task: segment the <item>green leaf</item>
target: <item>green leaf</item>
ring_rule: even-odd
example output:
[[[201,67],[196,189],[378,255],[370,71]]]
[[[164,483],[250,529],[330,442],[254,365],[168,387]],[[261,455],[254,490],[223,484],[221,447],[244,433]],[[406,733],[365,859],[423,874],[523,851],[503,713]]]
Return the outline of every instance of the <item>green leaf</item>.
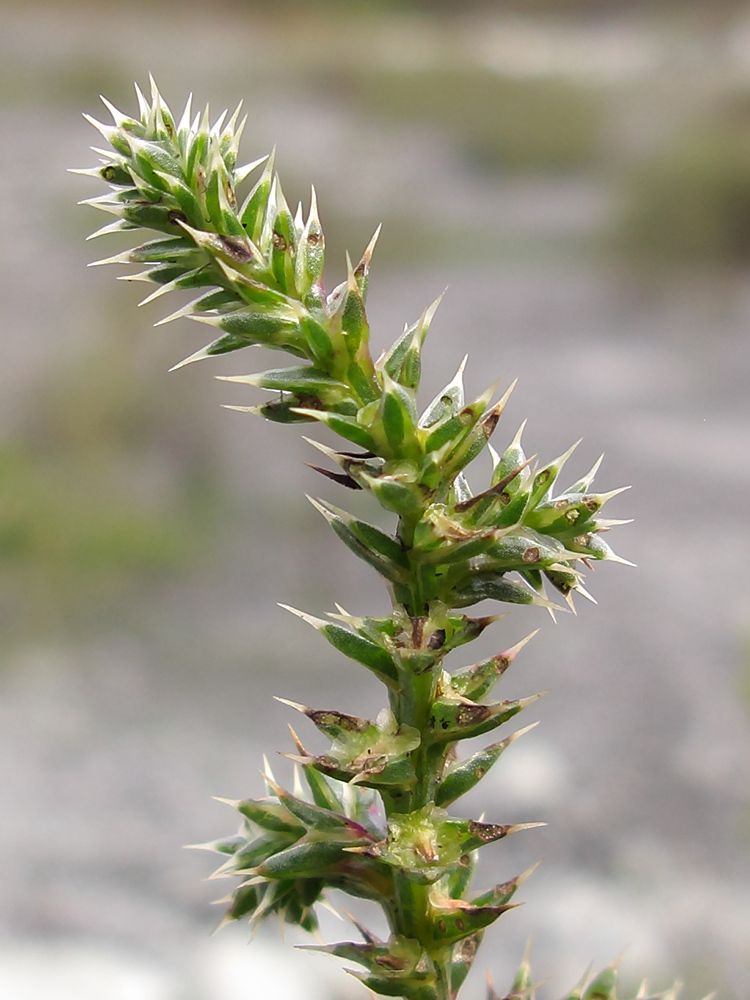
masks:
[[[538,633],[538,629],[532,632],[518,643],[502,653],[488,659],[462,669],[452,674],[450,680],[452,689],[457,695],[476,701],[486,696],[500,677],[504,674],[522,648]]]
[[[299,413],[298,409],[299,399],[292,396],[289,400],[275,401],[255,406],[244,406],[224,404],[224,408],[241,412],[256,414],[271,421],[284,424],[312,422],[310,418]]]
[[[338,812],[343,811],[343,806],[334,789],[329,779],[324,776],[318,769],[311,765],[303,765],[302,770],[315,804],[322,808]]]
[[[452,615],[448,614],[446,621],[444,648],[447,652],[451,651],[478,638],[486,628],[504,616],[486,616],[478,618],[473,618],[463,615]]]
[[[396,541],[377,529],[328,504],[324,504],[308,497],[313,506],[322,514],[338,536],[353,553],[373,567],[387,579],[393,582],[407,582],[409,578],[408,563],[401,548]]]
[[[446,699],[437,699],[433,704],[429,721],[429,739],[434,745],[482,735],[502,725],[523,709],[540,698],[542,693],[525,698],[488,704],[469,704]]]
[[[324,424],[340,436],[370,452],[376,445],[373,438],[369,431],[360,424],[353,418],[326,411],[317,411],[301,407],[296,411],[301,414]]]
[[[340,813],[315,805],[289,793],[266,774],[265,779],[283,807],[303,824],[309,831],[313,831],[318,836],[336,840],[341,843],[359,843],[372,841],[372,837],[362,826]]]
[[[232,894],[230,904],[225,915],[225,920],[241,920],[249,914],[253,913],[258,907],[263,894],[263,887],[254,885],[247,885],[236,888]]]
[[[417,390],[421,376],[421,350],[431,322],[442,299],[442,295],[425,310],[417,323],[407,329],[380,364],[381,370],[396,382],[410,390]]]
[[[353,540],[366,547],[373,557],[383,559],[397,567],[408,570],[409,564],[407,556],[400,542],[392,536],[382,531],[375,526],[363,521],[333,505],[322,501],[310,500],[313,504],[335,528],[334,522],[341,522],[349,531]],[[347,546],[350,542],[341,535]]]
[[[555,539],[537,533],[530,529],[517,529],[500,534],[486,550],[481,568],[506,571],[546,567],[565,559],[569,554],[562,544]]]
[[[443,565],[454,565],[474,558],[488,551],[496,541],[495,531],[490,530],[474,532],[466,532],[467,537],[457,541],[446,539],[433,548],[419,554],[423,563],[434,566]]]
[[[421,416],[419,422],[419,426],[426,429],[433,426],[440,421],[455,415],[464,406],[464,371],[469,355],[467,354],[459,366],[458,370],[449,383],[435,397]]]
[[[244,384],[272,391],[293,393],[301,395],[309,394],[333,399],[348,396],[348,386],[314,366],[297,366],[288,368],[268,370],[264,372],[255,374],[227,376],[217,376],[223,381]]]
[[[587,988],[584,994],[584,1000],[616,1000],[616,996],[618,977],[618,970],[616,965],[611,965],[598,974]]]
[[[203,348],[179,362],[169,370],[174,371],[191,363],[211,357],[233,352],[248,346],[248,342],[245,338],[231,334],[225,334],[210,343]]]
[[[269,156],[261,176],[247,197],[240,210],[239,216],[243,227],[253,242],[257,244],[260,240],[267,210],[274,169],[275,153],[275,148]]]
[[[192,241],[183,235],[175,238],[153,240],[125,252],[119,256],[133,263],[178,263],[187,268],[191,265],[195,266],[206,263],[208,259],[203,251],[196,247]]]
[[[204,215],[200,202],[191,189],[180,178],[160,173],[159,177],[165,191],[172,196],[178,207],[184,214],[188,222],[193,226],[199,227],[204,224]],[[233,233],[237,230],[229,230]]]
[[[534,726],[530,726],[514,734],[479,751],[466,760],[451,765],[439,785],[435,797],[435,801],[438,806],[446,807],[468,792],[472,788],[482,779],[508,746],[521,735]]]
[[[346,371],[347,381],[362,402],[366,404],[373,402],[379,398],[380,389],[373,375],[372,365],[368,356],[365,362],[355,360],[351,362]]]
[[[369,326],[366,314],[364,301],[360,292],[350,259],[347,254],[347,280],[344,293],[336,312],[341,328],[345,336],[346,347],[351,358],[361,356],[363,348],[366,348],[369,340]]]
[[[470,971],[483,936],[483,931],[478,931],[462,940],[455,945],[451,963],[451,986],[456,994],[465,981]]]
[[[580,533],[585,530],[587,525],[600,508],[601,504],[594,498],[587,498],[582,494],[569,494],[545,503],[541,503],[524,515],[524,523],[537,530],[556,536],[561,534]]]
[[[417,484],[400,481],[393,477],[382,475],[378,477],[372,476],[362,470],[357,472],[353,471],[353,475],[368,489],[374,494],[383,507],[400,515],[413,516],[419,514],[427,504],[429,496],[426,490]]]
[[[527,423],[524,419],[513,440],[500,458],[493,451],[494,464],[491,485],[495,486],[509,475],[515,469],[525,465],[527,459],[521,444],[522,434]],[[512,496],[522,488],[524,481],[531,475],[529,471],[520,479],[514,479],[506,488],[508,493]]]
[[[153,229],[175,234],[179,233],[181,227],[179,214],[171,207],[166,205],[155,204],[144,200],[140,203],[133,202],[122,206],[121,216],[127,222],[141,228]]]
[[[381,229],[379,224],[354,272],[355,279],[363,302],[366,302],[369,278],[369,270],[372,257]]]
[[[186,221],[182,221],[179,226],[196,244],[211,256],[235,269],[240,268],[254,270],[261,273],[265,272],[266,262],[261,252],[255,244],[244,235],[224,235],[193,228]]]
[[[297,235],[293,218],[281,189],[281,185],[276,175],[272,184],[268,205],[268,211],[261,240],[261,246],[265,253],[270,255],[271,269],[280,288],[290,293],[295,291],[295,268],[294,259],[296,251]]]
[[[436,945],[446,945],[455,943],[484,929],[496,920],[509,909],[513,908],[514,904],[507,904],[499,906],[479,906],[459,901],[446,901],[441,905],[433,907],[431,936]]]
[[[247,344],[280,343],[283,339],[298,344],[299,340],[295,335],[299,329],[295,319],[280,311],[261,311],[250,306],[237,309],[214,318],[201,320],[219,327],[227,333],[244,339]]]
[[[352,787],[351,783],[356,781],[356,788],[383,789],[387,791],[396,791],[401,794],[414,788],[416,781],[416,774],[410,757],[406,754],[389,760],[382,757],[373,759],[357,765],[343,763],[331,754],[311,758],[311,765],[330,778],[345,782]]]
[[[544,570],[544,575],[547,579],[566,599],[570,593],[578,587],[580,580],[580,575],[576,572],[572,570],[567,571],[561,569],[552,568]]]
[[[388,373],[392,380],[398,374],[411,341],[413,333],[413,329],[405,326],[402,334],[394,343],[388,351],[383,354],[377,363],[377,368]]]
[[[605,455],[601,455],[594,464],[587,474],[562,493],[563,497],[572,494],[584,494],[588,492]]]
[[[545,607],[551,610],[562,610],[559,606],[555,605],[521,585],[505,579],[504,574],[477,574],[456,585],[450,595],[451,606],[457,608],[469,606],[486,599],[509,603]]]
[[[303,840],[282,851],[275,854],[255,868],[256,874],[268,879],[297,879],[323,876],[329,870],[347,860],[349,856],[342,850],[348,841],[340,842],[328,840]]]
[[[265,835],[248,842],[212,874],[212,878],[216,878],[245,873],[264,861],[274,853],[287,847],[299,839],[299,833],[292,835],[277,834],[272,836]]]
[[[486,408],[495,390],[494,384],[473,401],[456,412],[452,412],[452,407],[446,405],[445,415],[423,432],[424,446],[425,452],[440,451],[439,461],[447,463],[451,461],[462,444],[466,442],[471,433],[485,413]],[[505,400],[510,393],[506,393]]]
[[[396,687],[398,683],[398,672],[393,659],[388,652],[379,645],[337,624],[320,619],[285,605],[280,605],[320,631],[332,645],[346,656],[370,670],[389,687]]]
[[[567,547],[574,552],[599,560],[609,560],[631,566],[635,565],[617,555],[605,541],[597,534],[590,533],[582,536],[578,536],[567,543]]]
[[[301,836],[305,833],[305,829],[285,807],[278,803],[271,800],[243,800],[234,802],[224,799],[246,818],[262,829],[278,833],[286,833]]]
[[[160,187],[161,183],[158,172],[179,178],[183,176],[182,166],[167,144],[145,140],[131,134],[128,138],[130,149],[134,157],[134,163],[139,173],[155,187]]]
[[[304,310],[299,316],[299,323],[304,335],[311,359],[323,369],[329,370],[333,367],[334,357],[334,346],[332,334],[325,326]]]
[[[318,215],[316,193],[312,187],[311,202],[308,218],[300,237],[295,262],[295,282],[298,295],[304,300],[311,287],[320,279],[324,268],[325,250],[325,239]]]
[[[384,444],[395,458],[415,458],[417,453],[416,436],[416,411],[412,392],[391,379],[387,372],[382,372],[383,392],[379,406],[371,424],[372,433],[384,439]]]
[[[543,500],[549,496],[556,480],[566,461],[580,443],[580,440],[574,444],[562,455],[552,461],[534,475],[526,510],[531,511]]]
[[[341,942],[336,944],[324,946],[313,946],[306,949],[334,956],[338,958],[356,962],[370,971],[382,976],[387,975],[401,979],[412,974],[419,964],[426,958],[418,942],[412,939],[394,935],[390,937],[387,943],[375,940],[364,943]]]
[[[472,901],[472,904],[482,906],[487,905],[494,906],[503,905],[509,902],[516,892],[518,888],[538,866],[538,864],[518,876],[503,883],[498,884],[486,891],[475,896]]]
[[[346,745],[354,735],[362,736],[365,742],[376,738],[378,731],[376,726],[370,721],[335,710],[318,710],[298,705],[283,699],[276,699],[301,710],[315,724],[317,728],[332,740]]]

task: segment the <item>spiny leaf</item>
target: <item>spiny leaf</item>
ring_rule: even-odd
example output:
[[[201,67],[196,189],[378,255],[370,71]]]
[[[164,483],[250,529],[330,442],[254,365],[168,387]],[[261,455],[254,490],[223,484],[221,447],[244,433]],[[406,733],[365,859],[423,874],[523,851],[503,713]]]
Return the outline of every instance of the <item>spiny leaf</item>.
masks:
[[[430,738],[433,743],[451,742],[484,734],[502,725],[520,711],[543,696],[546,691],[529,697],[490,704],[465,703],[439,698],[433,704],[429,721]]]
[[[345,655],[366,667],[389,686],[396,686],[398,682],[398,673],[393,659],[387,651],[378,645],[337,624],[320,619],[282,604],[281,606],[309,623],[325,636],[331,644]]]
[[[497,655],[488,659],[464,668],[451,675],[450,682],[452,690],[460,696],[476,701],[486,696],[496,682],[505,672],[525,645],[538,633],[536,629],[512,647]]]
[[[533,723],[500,741],[479,751],[466,760],[452,765],[439,784],[434,800],[438,806],[446,807],[470,790],[482,779],[507,747],[519,737],[535,727],[538,723]]]
[[[401,547],[396,540],[382,532],[374,526],[360,520],[340,509],[308,497],[313,506],[322,514],[338,536],[354,554],[375,568],[387,579],[393,582],[406,582],[408,578],[408,563]]]

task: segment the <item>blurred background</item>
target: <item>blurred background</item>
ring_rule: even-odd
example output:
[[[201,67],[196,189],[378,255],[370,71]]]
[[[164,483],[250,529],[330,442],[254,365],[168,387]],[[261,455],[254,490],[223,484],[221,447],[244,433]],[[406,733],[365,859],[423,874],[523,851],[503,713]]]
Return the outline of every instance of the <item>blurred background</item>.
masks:
[[[278,146],[278,163],[290,204],[316,187],[328,241],[328,287],[342,278],[345,247],[358,257],[378,222],[385,224],[373,267],[369,309],[376,348],[384,347],[448,285],[428,343],[425,399],[449,379],[468,350],[468,389],[479,392],[496,373],[521,379],[494,442],[501,449],[527,416],[526,449],[548,460],[585,437],[568,467],[574,480],[605,450],[599,487],[634,486],[611,504],[611,516],[637,518],[613,542],[638,568],[602,565],[587,585],[600,602],[554,624],[537,609],[515,611],[471,650],[489,656],[543,626],[504,681],[502,698],[552,689],[524,721],[543,724],[512,749],[465,806],[498,822],[546,820],[550,826],[486,849],[481,878],[498,882],[543,859],[516,909],[490,933],[465,994],[482,997],[485,968],[506,987],[530,936],[542,997],[557,997],[592,962],[604,966],[626,948],[622,976],[633,991],[642,977],[661,990],[679,976],[690,1000],[718,987],[722,1000],[744,1000],[750,993],[750,401],[750,3],[529,0],[515,3],[391,2],[50,2],[0,3],[0,354],[0,992],[5,1000],[249,1000],[269,993],[298,1000],[344,1000],[365,994],[329,960],[292,951],[273,927],[248,948],[246,927],[211,936],[224,883],[204,883],[213,859],[179,847],[231,833],[234,814],[209,796],[259,796],[262,750],[285,780],[288,712],[271,695],[366,714],[376,711],[378,687],[274,603],[281,600],[319,615],[341,600],[356,614],[386,607],[379,583],[338,544],[302,494],[339,497],[303,463],[312,457],[297,431],[219,408],[256,399],[212,375],[261,370],[279,362],[257,349],[167,375],[165,370],[203,343],[201,330],[183,322],[154,331],[163,303],[136,310],[140,289],[86,263],[124,248],[117,236],[86,244],[83,237],[107,220],[75,202],[101,190],[65,168],[93,165],[98,137],[79,112],[106,118],[98,93],[132,113],[134,79],[147,88],[150,70],[176,113],[190,90],[217,113],[245,98],[247,160]],[[347,938],[349,930],[325,915],[326,940]]]

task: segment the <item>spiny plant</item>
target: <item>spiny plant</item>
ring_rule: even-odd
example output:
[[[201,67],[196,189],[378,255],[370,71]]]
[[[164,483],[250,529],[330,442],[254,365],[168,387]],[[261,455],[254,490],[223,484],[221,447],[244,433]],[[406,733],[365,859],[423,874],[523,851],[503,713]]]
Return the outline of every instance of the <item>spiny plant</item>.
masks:
[[[572,608],[574,593],[587,597],[580,569],[595,560],[622,561],[602,537],[617,522],[601,517],[603,505],[621,490],[591,491],[599,463],[565,490],[556,485],[572,449],[548,463],[525,457],[521,428],[501,455],[488,445],[513,386],[493,405],[494,385],[467,404],[462,381],[465,358],[454,377],[419,414],[417,406],[423,347],[438,301],[374,360],[365,305],[375,236],[355,267],[347,257],[345,280],[327,294],[323,283],[324,241],[314,190],[306,218],[301,207],[291,213],[270,156],[239,166],[240,110],[211,124],[208,111],[192,116],[190,99],[180,120],[175,120],[153,83],[150,102],[137,90],[139,117],[123,114],[105,100],[114,124],[91,121],[109,145],[99,166],[80,172],[108,182],[108,192],[85,202],[116,217],[93,236],[148,228],[160,236],[101,262],[145,266],[129,278],[156,286],[145,302],[174,290],[198,290],[198,296],[160,322],[187,317],[213,329],[211,343],[174,367],[259,344],[293,355],[295,365],[226,379],[271,392],[270,400],[238,408],[276,422],[320,424],[346,442],[340,449],[311,441],[331,465],[316,470],[345,489],[367,491],[397,522],[392,534],[323,500],[310,500],[346,546],[382,576],[392,599],[392,613],[382,617],[357,616],[341,609],[325,619],[289,608],[337,649],[384,684],[388,702],[372,720],[286,701],[331,740],[328,752],[310,753],[292,729],[297,773],[292,793],[279,785],[266,765],[266,797],[232,802],[242,821],[239,833],[207,845],[224,858],[217,874],[240,877],[227,899],[226,919],[260,921],[272,914],[312,932],[317,926],[315,907],[331,888],[380,904],[391,932],[384,941],[352,918],[361,939],[317,947],[362,968],[354,973],[373,993],[419,1000],[451,1000],[459,994],[487,927],[513,906],[516,890],[530,872],[478,892],[469,887],[479,848],[539,824],[498,823],[452,817],[447,808],[480,781],[524,728],[462,759],[456,751],[461,741],[493,732],[541,696],[490,702],[488,695],[531,636],[490,658],[450,672],[443,666],[447,654],[477,638],[498,616],[470,617],[464,610],[486,600],[560,610],[544,591],[547,584]],[[617,968],[612,966],[568,992],[566,1000],[615,1000]],[[487,488],[474,494],[465,475],[466,467],[488,448],[493,468]],[[525,958],[505,1000],[535,997],[529,963]],[[256,170],[259,175],[243,201],[236,190]]]

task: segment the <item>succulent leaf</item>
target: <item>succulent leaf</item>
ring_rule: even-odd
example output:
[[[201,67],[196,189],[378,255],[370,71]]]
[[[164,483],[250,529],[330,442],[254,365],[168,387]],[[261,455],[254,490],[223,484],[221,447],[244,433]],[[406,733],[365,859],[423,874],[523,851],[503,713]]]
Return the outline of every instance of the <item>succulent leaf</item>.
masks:
[[[459,763],[454,763],[442,778],[438,787],[435,798],[436,805],[446,807],[462,796],[477,784],[487,773],[510,743],[538,724],[535,723],[479,751],[466,760]]]
[[[543,696],[545,692],[525,698],[503,701],[492,704],[478,704],[473,702],[439,698],[433,702],[429,725],[430,740],[434,743],[454,742],[458,740],[482,735],[502,725],[516,714]]]

